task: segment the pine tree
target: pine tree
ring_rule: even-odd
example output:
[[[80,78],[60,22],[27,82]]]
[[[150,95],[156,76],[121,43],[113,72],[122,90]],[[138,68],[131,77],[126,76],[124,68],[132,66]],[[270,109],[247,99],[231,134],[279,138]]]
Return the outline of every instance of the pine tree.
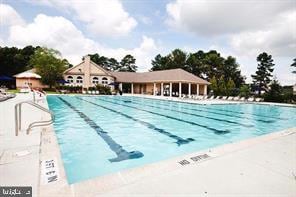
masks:
[[[274,69],[273,70],[274,65],[273,60],[271,55],[269,55],[265,52],[262,53],[257,56],[257,62],[259,62],[255,75],[252,75],[253,81],[255,85],[259,88],[259,95],[261,95],[262,88],[263,89],[267,89],[268,84],[271,82],[272,73]]]

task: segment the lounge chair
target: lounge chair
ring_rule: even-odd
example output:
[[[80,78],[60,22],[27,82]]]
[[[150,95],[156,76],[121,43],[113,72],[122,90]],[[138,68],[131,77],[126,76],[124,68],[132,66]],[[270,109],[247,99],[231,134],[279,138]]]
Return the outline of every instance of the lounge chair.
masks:
[[[247,100],[247,101],[252,102],[256,99],[253,97],[249,97]]]
[[[264,99],[260,98],[255,98],[256,103],[257,102],[260,102]]]
[[[239,101],[240,97],[239,99],[239,96],[237,96],[233,98],[233,101]]]
[[[241,101],[245,101],[246,100],[245,97],[242,97],[238,100]]]
[[[99,94],[99,91],[97,90],[96,89],[95,94]]]
[[[87,94],[91,94],[91,91],[89,90],[87,90]]]
[[[227,100],[227,96],[224,96],[220,99],[224,100]]]
[[[82,94],[86,94],[87,92],[88,91],[82,90]]]
[[[212,100],[216,97],[214,95],[209,98],[211,100]]]
[[[233,96],[229,96],[227,99],[227,100],[231,100],[229,101],[233,100],[234,97]]]

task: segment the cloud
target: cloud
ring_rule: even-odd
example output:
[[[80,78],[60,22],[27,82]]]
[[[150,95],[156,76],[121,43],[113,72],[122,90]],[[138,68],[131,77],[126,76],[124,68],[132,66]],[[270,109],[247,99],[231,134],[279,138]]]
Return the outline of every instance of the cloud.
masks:
[[[24,20],[21,17],[16,11],[14,8],[7,4],[0,4],[0,26],[20,25],[21,25],[25,24]]]
[[[270,26],[264,29],[256,31],[248,31],[237,34],[232,36],[231,39],[230,44],[234,50],[241,55],[252,56],[257,56],[260,52],[265,51],[278,56],[287,56],[287,57],[295,55],[296,47],[296,11],[292,11],[285,13],[281,14],[277,19],[270,24]]]
[[[226,34],[238,33],[247,30],[255,30],[269,26],[269,23],[273,21],[277,17],[279,13],[295,9],[295,1],[290,0],[280,1],[247,1],[243,0],[233,1],[208,1],[204,0],[194,1],[177,0],[167,4],[166,8],[168,15],[167,23],[172,27],[182,31],[186,31],[205,36],[214,36]]]
[[[45,5],[60,9],[65,12],[73,13],[75,18],[85,23],[89,31],[96,35],[111,36],[121,36],[126,35],[134,29],[137,25],[137,21],[126,12],[122,4],[119,0],[109,0],[91,1],[91,5],[89,2],[73,0],[62,1],[60,0],[43,0],[41,1],[31,0],[32,3]]]
[[[25,25],[14,25],[9,28],[9,35],[5,45],[22,47],[29,45],[38,45],[56,49],[60,51],[64,57],[68,59],[72,64],[76,64],[80,62],[82,57],[87,54],[96,53],[115,58],[119,60],[128,53],[135,57],[140,70],[145,70],[150,68],[151,59],[153,58],[158,49],[156,44],[153,39],[145,36],[143,36],[142,41],[139,46],[131,49],[119,48],[112,48],[104,46],[99,43],[84,36],[82,32],[78,29],[75,26],[72,22],[61,16],[49,16],[42,14],[38,14],[35,18],[33,22]]]

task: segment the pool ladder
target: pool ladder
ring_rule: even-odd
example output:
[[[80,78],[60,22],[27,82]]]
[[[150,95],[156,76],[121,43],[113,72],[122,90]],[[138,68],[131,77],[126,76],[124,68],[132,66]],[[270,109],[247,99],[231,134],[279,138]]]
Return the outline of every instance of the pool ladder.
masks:
[[[54,116],[53,112],[32,101],[22,101],[24,102],[17,103],[15,106],[15,135],[18,136],[18,134],[21,129],[21,125],[22,117],[21,119],[22,113],[22,105],[24,104],[28,104],[37,108],[49,114],[50,114],[51,117],[50,120],[43,121],[39,121],[33,122],[30,124],[26,130],[26,134],[28,135],[31,129],[35,127],[44,126],[46,126],[52,124],[54,120]]]

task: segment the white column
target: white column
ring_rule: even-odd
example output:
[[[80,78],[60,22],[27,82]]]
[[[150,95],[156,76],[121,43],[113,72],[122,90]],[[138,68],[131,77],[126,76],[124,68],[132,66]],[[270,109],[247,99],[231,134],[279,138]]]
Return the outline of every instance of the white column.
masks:
[[[204,85],[204,95],[207,95],[207,85]]]
[[[191,83],[189,83],[188,86],[188,95],[191,96]]]
[[[172,83],[170,83],[170,97],[172,97]]]
[[[154,83],[153,86],[153,94],[155,97],[156,93],[156,83]]]
[[[133,83],[131,83],[131,94],[134,94]]]
[[[122,91],[122,83],[120,83],[119,86],[119,90]]]
[[[183,83],[179,82],[179,97],[181,97],[182,91],[182,84]]]
[[[163,96],[163,91],[164,91],[163,87],[163,83],[161,83],[161,96]]]
[[[199,84],[196,84],[197,86],[196,93],[198,97],[199,94]]]

